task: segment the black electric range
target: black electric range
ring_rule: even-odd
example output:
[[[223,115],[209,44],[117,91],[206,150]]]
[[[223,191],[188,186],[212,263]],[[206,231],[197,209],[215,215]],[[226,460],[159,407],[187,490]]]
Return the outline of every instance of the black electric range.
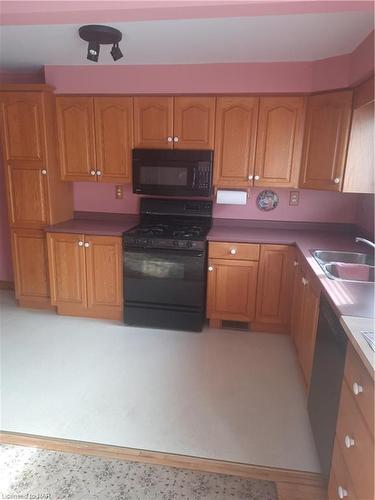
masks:
[[[141,223],[123,234],[124,258],[124,320],[125,324],[147,327],[201,331],[205,319],[207,243],[206,238],[212,223],[212,202],[199,200],[169,200],[149,198],[142,198],[141,203]]]

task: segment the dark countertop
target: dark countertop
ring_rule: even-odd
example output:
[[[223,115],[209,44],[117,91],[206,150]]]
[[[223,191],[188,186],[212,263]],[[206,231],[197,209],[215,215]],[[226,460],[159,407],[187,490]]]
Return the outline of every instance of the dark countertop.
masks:
[[[106,236],[122,236],[123,232],[138,224],[139,216],[131,214],[109,214],[92,212],[92,213],[77,212],[73,219],[50,226],[44,228],[46,232],[74,233],[75,234],[92,234]]]
[[[236,225],[236,221],[231,220],[226,224],[222,221],[214,224],[208,236],[208,241],[226,241],[233,242],[273,244],[286,244],[295,245],[306,260],[310,268],[319,279],[323,292],[326,296],[338,315],[373,318],[375,317],[374,302],[374,285],[370,283],[351,283],[333,280],[328,278],[311,254],[311,250],[319,249],[353,251],[369,253],[369,247],[354,242],[354,233],[298,229],[280,229],[274,226],[268,229],[264,228],[252,227],[250,223]]]
[[[322,289],[338,315],[375,318],[374,305],[374,286],[370,283],[351,283],[336,281],[327,278],[323,271],[311,254],[311,250],[320,249],[359,251],[368,253],[370,249],[365,246],[354,242],[355,234],[340,225],[330,224],[288,223],[256,223],[252,221],[215,219],[212,228],[208,235],[208,241],[221,241],[272,244],[289,244],[297,247],[320,282]],[[75,212],[74,219],[44,228],[48,232],[63,232],[70,233],[121,236],[123,232],[138,224],[139,215],[79,212]]]

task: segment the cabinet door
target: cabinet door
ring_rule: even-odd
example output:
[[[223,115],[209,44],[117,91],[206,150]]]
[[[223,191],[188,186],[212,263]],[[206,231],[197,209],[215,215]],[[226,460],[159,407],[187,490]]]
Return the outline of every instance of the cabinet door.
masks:
[[[301,315],[300,328],[298,339],[297,348],[298,356],[304,377],[306,386],[309,387],[313,361],[319,309],[319,296],[306,278],[304,277],[303,285],[305,289],[303,293],[303,299]]]
[[[45,138],[43,128],[44,121],[43,104],[43,97],[41,93],[29,93],[5,92],[0,94],[0,107],[1,125],[0,129],[3,148],[4,167],[9,219],[11,225],[40,227],[48,222],[49,213],[48,198],[48,185],[46,177],[46,161]]]
[[[291,311],[291,334],[295,344],[296,349],[298,349],[301,331],[301,325],[303,298],[305,289],[302,278],[304,278],[300,262],[298,260],[294,260],[297,264],[295,268],[294,282],[293,289],[293,295]]]
[[[287,328],[290,321],[290,307],[291,295],[290,291],[293,283],[293,261],[294,251],[292,247],[283,245],[261,245],[259,268],[259,275],[257,291],[256,322],[264,324],[277,325]]]
[[[248,187],[252,185],[255,160],[255,150],[256,144],[259,98],[255,97],[218,97],[216,115],[214,171],[214,184],[217,186],[223,186]]]
[[[2,130],[4,149],[3,154],[6,161],[10,163],[14,162],[36,162],[42,166],[45,158],[44,138],[43,129],[43,98],[41,93],[31,92],[5,92],[0,94],[0,99],[2,122]]]
[[[48,191],[47,180],[44,169],[37,163],[28,163],[30,164],[12,162],[12,164],[8,163],[5,167],[6,180],[10,225],[17,226],[40,227],[48,223]]]
[[[133,143],[133,103],[131,97],[94,97],[95,122],[96,156],[97,177],[99,181],[118,182],[130,182],[131,178],[131,155]]]
[[[294,187],[298,186],[298,180],[302,149],[305,101],[303,97],[260,97],[260,104],[255,167],[254,186]]]
[[[102,317],[106,313],[114,319],[121,319],[122,315],[123,293],[122,245],[122,241],[120,237],[101,236],[85,235],[86,255],[87,283],[88,309]],[[117,316],[112,315],[117,311]]]
[[[300,187],[336,191],[340,191],[342,186],[350,125],[352,100],[352,91],[348,90],[312,96],[308,98],[304,142],[301,168]]]
[[[49,301],[48,265],[47,260],[47,248],[45,234],[43,230],[19,229],[12,229],[11,234],[16,297],[19,300],[26,300],[43,303]]]
[[[134,146],[137,148],[173,149],[173,97],[134,97]]]
[[[230,261],[218,259],[211,259],[209,263],[207,301],[207,316],[212,319],[216,319],[240,321],[250,321],[254,318],[255,308],[256,289],[258,268],[258,262],[244,261]]]
[[[215,109],[215,97],[174,97],[174,135],[173,140],[175,149],[214,149],[214,143]]]
[[[61,175],[64,180],[77,181],[96,181],[96,164],[94,138],[94,120],[93,97],[66,96],[68,97],[56,97],[58,134],[60,158]]]
[[[374,193],[375,189],[374,174],[375,170],[374,159],[374,137],[375,133],[374,124],[374,100],[354,110],[353,114],[346,165],[343,191],[357,193]]]
[[[78,234],[56,233],[48,233],[47,236],[51,299],[53,305],[72,305],[87,308],[86,282],[84,236]]]

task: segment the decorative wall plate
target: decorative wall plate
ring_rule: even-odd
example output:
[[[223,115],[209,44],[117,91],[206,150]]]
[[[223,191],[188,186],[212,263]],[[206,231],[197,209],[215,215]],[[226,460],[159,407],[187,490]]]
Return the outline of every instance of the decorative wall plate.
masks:
[[[279,200],[278,195],[273,191],[267,190],[261,191],[258,196],[256,202],[258,209],[259,209],[263,211],[269,211],[274,209],[278,206]]]

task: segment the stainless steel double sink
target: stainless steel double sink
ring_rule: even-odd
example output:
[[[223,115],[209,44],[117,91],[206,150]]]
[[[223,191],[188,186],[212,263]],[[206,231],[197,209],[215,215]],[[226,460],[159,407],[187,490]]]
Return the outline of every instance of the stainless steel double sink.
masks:
[[[374,256],[369,254],[354,252],[349,252],[322,250],[315,250],[311,252],[314,258],[319,264],[328,278],[334,280],[350,282],[361,282],[374,283],[375,277]]]

